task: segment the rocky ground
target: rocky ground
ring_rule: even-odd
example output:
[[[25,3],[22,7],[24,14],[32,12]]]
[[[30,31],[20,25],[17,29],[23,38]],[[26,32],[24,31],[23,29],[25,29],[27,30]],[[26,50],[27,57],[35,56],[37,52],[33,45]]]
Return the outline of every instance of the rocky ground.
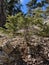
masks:
[[[0,36],[0,65],[49,65],[49,37],[42,37],[35,35],[34,34],[31,38],[30,43],[30,45],[27,45],[26,41],[23,37],[17,36],[14,38],[10,39],[4,36]]]

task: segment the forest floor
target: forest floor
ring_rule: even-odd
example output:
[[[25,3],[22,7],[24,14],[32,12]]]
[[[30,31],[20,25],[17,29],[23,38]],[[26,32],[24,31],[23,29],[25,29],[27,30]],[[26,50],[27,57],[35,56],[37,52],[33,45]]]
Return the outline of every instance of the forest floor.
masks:
[[[8,65],[14,65],[17,64],[17,65],[49,65],[49,37],[41,37],[41,36],[33,35],[30,42],[30,46],[27,45],[26,40],[24,39],[24,37],[21,37],[21,36],[17,36],[14,38],[11,39],[5,36],[0,36],[0,47],[2,47],[2,50],[4,52],[3,55],[1,55],[2,52],[0,54],[0,59],[2,61],[3,65],[4,65],[4,62],[6,65],[8,64]],[[0,49],[1,52],[1,49]],[[8,60],[7,60],[8,57]],[[7,60],[7,61],[4,60]],[[11,59],[11,58],[13,58]],[[3,57],[2,57],[3,56]],[[9,56],[10,56],[10,57]],[[8,61],[8,62],[7,62]],[[0,63],[1,63],[1,62]]]

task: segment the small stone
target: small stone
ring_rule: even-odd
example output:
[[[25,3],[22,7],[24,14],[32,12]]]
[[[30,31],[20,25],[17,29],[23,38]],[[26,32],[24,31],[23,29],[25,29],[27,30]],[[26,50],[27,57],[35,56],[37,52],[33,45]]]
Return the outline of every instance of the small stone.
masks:
[[[28,59],[31,58],[31,55],[28,55]]]
[[[48,56],[49,58],[49,54],[48,52]]]

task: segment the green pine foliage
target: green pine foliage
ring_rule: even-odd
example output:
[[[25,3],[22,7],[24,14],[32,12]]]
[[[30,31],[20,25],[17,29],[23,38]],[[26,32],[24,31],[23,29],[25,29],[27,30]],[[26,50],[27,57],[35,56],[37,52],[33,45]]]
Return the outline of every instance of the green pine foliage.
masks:
[[[43,16],[41,15],[44,15],[45,11],[43,11],[39,8],[35,9],[32,11],[31,21],[32,19],[32,27],[34,25],[38,27],[40,30],[37,31],[39,32],[34,32],[34,34],[47,37],[48,35],[49,37],[49,24],[45,23],[43,22],[45,22]],[[46,10],[46,14],[47,12],[49,10]]]
[[[0,28],[1,31],[9,35],[10,34],[11,35],[12,33],[12,36],[15,36],[17,32],[18,31],[20,26],[18,25],[21,24],[22,20],[21,21],[22,15],[21,17],[22,13],[18,13],[17,15],[13,16],[14,15],[10,16],[10,14],[7,18],[6,23],[4,26],[8,29],[2,28]]]
[[[3,28],[0,28],[0,31],[1,29],[3,33],[4,32],[9,35],[16,36],[18,33],[17,32],[22,29],[26,31],[22,33],[24,34],[23,35],[27,37],[28,36],[30,36],[27,38],[30,38],[31,35],[36,34],[36,35],[45,36],[49,36],[49,24],[45,23],[44,22],[44,18],[42,17],[43,11],[40,9],[35,9],[32,11],[32,15],[29,15],[29,14],[25,16],[25,15],[21,13],[21,12],[15,15],[16,16],[11,15],[10,17],[10,14],[7,18],[5,26],[7,29]],[[37,31],[33,32],[35,31],[31,28],[34,26],[36,26],[40,29],[36,32]]]

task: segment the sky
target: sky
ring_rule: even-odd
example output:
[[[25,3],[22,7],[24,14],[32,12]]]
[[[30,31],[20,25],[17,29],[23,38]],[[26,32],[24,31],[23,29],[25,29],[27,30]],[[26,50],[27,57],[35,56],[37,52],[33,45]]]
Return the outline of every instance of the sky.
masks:
[[[26,4],[30,1],[28,0],[21,0],[21,2],[23,6],[22,8],[21,8],[24,13],[28,12],[27,11],[27,9]]]
[[[31,0],[20,0],[23,6],[22,8],[21,8],[24,13],[28,12],[27,11],[27,9],[26,4]],[[46,8],[44,5],[42,9],[45,10]],[[41,2],[41,0],[39,0],[36,2]],[[46,4],[46,6],[47,6],[47,5]]]

